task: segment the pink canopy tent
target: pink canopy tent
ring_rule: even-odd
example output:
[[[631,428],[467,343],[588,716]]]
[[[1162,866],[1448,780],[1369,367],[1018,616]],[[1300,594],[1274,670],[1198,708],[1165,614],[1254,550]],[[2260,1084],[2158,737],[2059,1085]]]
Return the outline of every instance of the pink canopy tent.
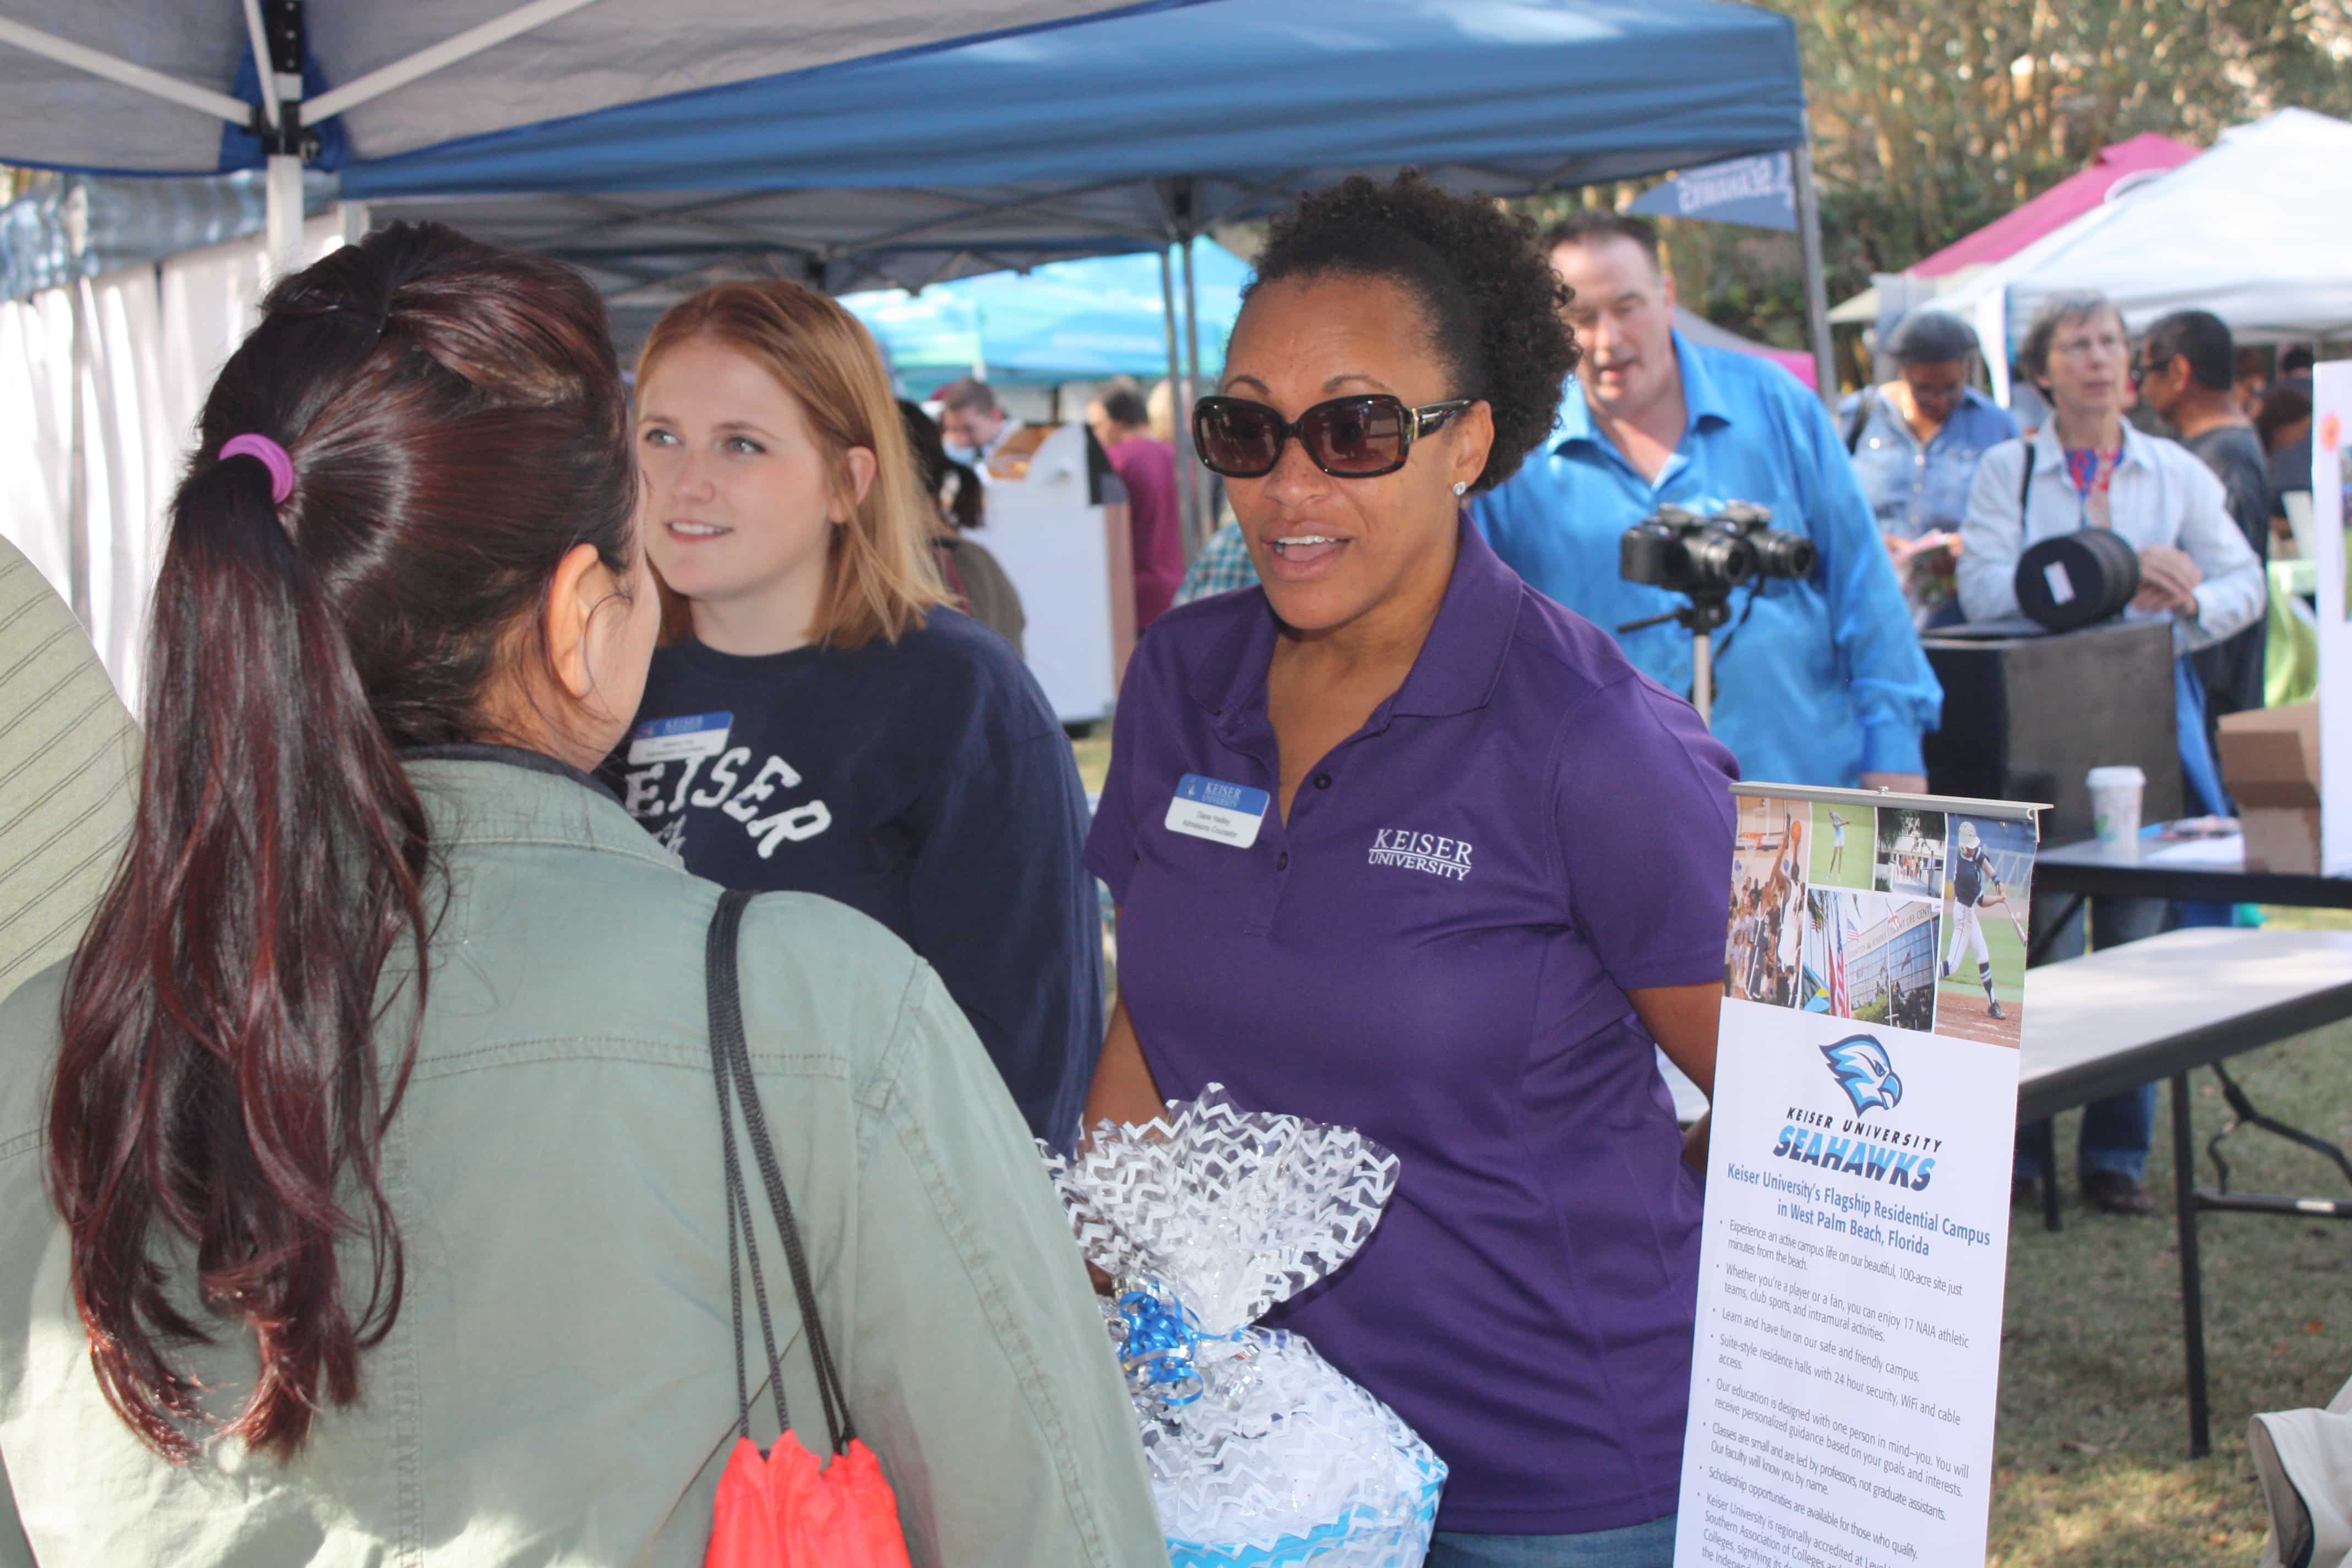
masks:
[[[2086,167],[2002,216],[1905,269],[1910,277],[1933,278],[2001,260],[2102,204],[2117,184],[2134,176],[2146,176],[2171,170],[2199,156],[2200,150],[2151,132],[2104,148]]]
[[[1689,341],[1769,360],[1781,365],[1807,387],[1818,389],[1814,357],[1810,353],[1790,351],[1745,338],[1710,321],[1685,307],[1676,306],[1675,322],[1676,330]]]

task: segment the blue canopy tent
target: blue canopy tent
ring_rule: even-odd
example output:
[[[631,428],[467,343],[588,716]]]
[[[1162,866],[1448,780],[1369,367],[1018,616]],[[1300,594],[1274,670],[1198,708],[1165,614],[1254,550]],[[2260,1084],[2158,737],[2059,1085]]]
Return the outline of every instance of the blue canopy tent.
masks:
[[[0,0],[0,161],[89,174],[217,177],[223,171],[265,170],[263,201],[177,203],[162,188],[126,226],[182,249],[221,238],[257,204],[266,215],[268,257],[282,269],[301,249],[305,181],[457,139],[610,110],[652,95],[709,90],[751,79],[840,68],[844,63],[1074,24],[1099,15],[1178,8],[1192,0],[868,0],[851,6],[778,0],[753,8],[730,0]],[[34,339],[17,331],[9,406],[38,405],[51,417],[17,423],[7,446],[12,470],[41,480],[11,487],[0,520],[13,540],[40,536],[49,573],[105,645],[136,647],[155,516],[142,496],[165,480],[121,434],[160,416],[161,374],[138,381],[131,365],[155,335],[105,315],[79,287],[66,310]],[[26,240],[42,263],[11,274],[36,288],[89,281],[98,258],[125,273],[168,252],[142,253],[120,232],[86,247],[88,225],[107,220],[105,202],[62,202],[55,247],[34,212]],[[98,345],[122,347],[104,399],[57,390],[85,382]],[[134,681],[135,651],[116,661],[118,679]]]
[[[276,250],[289,255],[302,164],[340,169],[342,194],[385,215],[441,216],[494,239],[551,250],[588,268],[623,305],[657,310],[671,292],[728,268],[785,268],[836,289],[934,280],[1088,255],[1161,248],[1352,172],[1417,163],[1448,184],[1517,195],[1806,146],[1804,99],[1792,22],[1728,0],[867,0],[846,20],[833,7],[765,9],[756,20],[724,0],[426,0],[396,7],[334,0],[7,0],[0,24],[0,160],[94,172],[197,173],[269,164]],[[1820,271],[1810,159],[1792,160],[1810,272]],[[257,89],[254,61],[272,58],[271,91]]]
[[[925,393],[947,380],[983,371],[992,383],[1019,383],[1097,380],[1121,374],[1146,379],[1163,374],[1165,332],[1159,258],[1146,253],[1045,264],[1028,273],[989,274],[940,284],[915,295],[898,289],[851,293],[842,299],[885,346],[903,384]],[[1222,357],[1218,348],[1238,313],[1240,291],[1250,275],[1249,266],[1208,238],[1193,241],[1205,375],[1213,375]]]
[[[1416,164],[1447,185],[1516,196],[1781,150],[1791,152],[1820,381],[1833,391],[1802,82],[1793,23],[1780,15],[1722,0],[1208,0],[1181,9],[1108,16],[1073,26],[731,85],[352,163],[342,188],[380,216],[434,216],[503,242],[550,250],[589,270],[607,289],[625,340],[678,295],[714,276],[779,270],[839,291],[889,282],[918,289],[946,279],[1087,255],[1168,248],[1231,221],[1261,216],[1348,173]],[[1197,312],[1170,340],[1170,376],[1187,385],[1198,376]],[[1191,279],[1164,282],[1171,328]]]
[[[712,276],[783,271],[836,289],[909,285],[1083,256],[1164,249],[1350,173],[1418,164],[1445,184],[1514,196],[1808,145],[1794,25],[1785,16],[1726,0],[867,0],[845,21],[835,6],[748,12],[714,0],[421,0],[415,5],[245,0],[241,15],[225,0],[4,0],[16,21],[0,17],[0,159],[89,170],[188,171],[269,162],[275,250],[289,255],[302,163],[340,164],[342,195],[383,216],[435,216],[500,242],[549,250],[585,268],[609,293],[625,340],[677,295]],[[1811,162],[1792,159],[1821,382],[1832,389]],[[258,114],[234,94],[236,63],[247,51],[274,64]],[[1169,343],[1171,374],[1199,363],[1197,315]],[[1172,330],[1180,280],[1167,277],[1162,292]]]
[[[1793,26],[1785,16],[1721,0],[1206,0],[1203,4],[699,91],[351,164],[342,188],[382,210],[449,217],[499,237],[552,249],[627,288],[743,260],[783,262],[839,289],[885,281],[916,288],[950,277],[1105,251],[1152,249],[1223,221],[1260,215],[1345,173],[1415,163],[1452,184],[1517,195],[1805,145],[1804,101]]]

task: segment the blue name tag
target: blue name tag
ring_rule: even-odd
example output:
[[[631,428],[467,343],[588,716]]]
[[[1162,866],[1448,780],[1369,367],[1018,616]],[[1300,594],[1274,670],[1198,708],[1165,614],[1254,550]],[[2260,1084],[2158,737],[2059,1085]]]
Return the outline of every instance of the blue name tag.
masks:
[[[715,756],[724,750],[731,726],[731,711],[652,720],[635,728],[627,759],[633,766],[698,757]]]
[[[1180,780],[1164,822],[1168,830],[1238,847],[1248,847],[1255,843],[1272,799],[1265,790],[1188,773]]]

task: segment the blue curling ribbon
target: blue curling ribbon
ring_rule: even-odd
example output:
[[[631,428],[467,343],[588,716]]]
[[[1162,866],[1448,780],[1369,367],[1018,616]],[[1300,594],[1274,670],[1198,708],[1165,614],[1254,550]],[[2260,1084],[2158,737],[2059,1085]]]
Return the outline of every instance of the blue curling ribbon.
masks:
[[[1118,1307],[1125,1330],[1121,1366],[1139,1392],[1148,1394],[1173,1408],[1199,1401],[1206,1388],[1195,1361],[1202,1336],[1192,1312],[1171,1296],[1164,1298],[1144,1289],[1130,1289],[1118,1297]]]

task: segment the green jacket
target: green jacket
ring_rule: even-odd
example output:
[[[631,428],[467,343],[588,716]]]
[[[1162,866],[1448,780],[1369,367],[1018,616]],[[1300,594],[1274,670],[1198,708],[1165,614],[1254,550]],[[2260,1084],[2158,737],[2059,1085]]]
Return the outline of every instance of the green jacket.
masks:
[[[0,997],[72,951],[121,854],[136,795],[138,734],[81,625],[26,557],[0,538]]]
[[[449,875],[416,1070],[384,1145],[389,1190],[407,1243],[406,1298],[389,1340],[362,1357],[362,1404],[325,1413],[291,1467],[215,1442],[207,1464],[174,1469],[141,1447],[101,1399],[69,1295],[68,1239],[43,1188],[44,1086],[56,1052],[62,967],[45,971],[0,1006],[0,1448],[18,1519],[42,1566],[699,1564],[736,1418],[722,1184],[705,1014],[704,943],[719,888],[688,875],[610,798],[566,775],[483,759],[412,763]],[[745,1031],[856,1423],[895,1485],[914,1563],[961,1567],[1166,1563],[1133,1419],[1080,1258],[1022,1119],[934,973],[877,923],[818,897],[773,893],[747,910],[740,946]],[[793,1422],[821,1449],[823,1410],[765,1204],[756,1198]],[[232,1330],[184,1361],[230,1405],[252,1382],[251,1336]],[[0,1564],[29,1560],[9,1536],[0,1510]],[[157,1250],[185,1280],[187,1251]]]

